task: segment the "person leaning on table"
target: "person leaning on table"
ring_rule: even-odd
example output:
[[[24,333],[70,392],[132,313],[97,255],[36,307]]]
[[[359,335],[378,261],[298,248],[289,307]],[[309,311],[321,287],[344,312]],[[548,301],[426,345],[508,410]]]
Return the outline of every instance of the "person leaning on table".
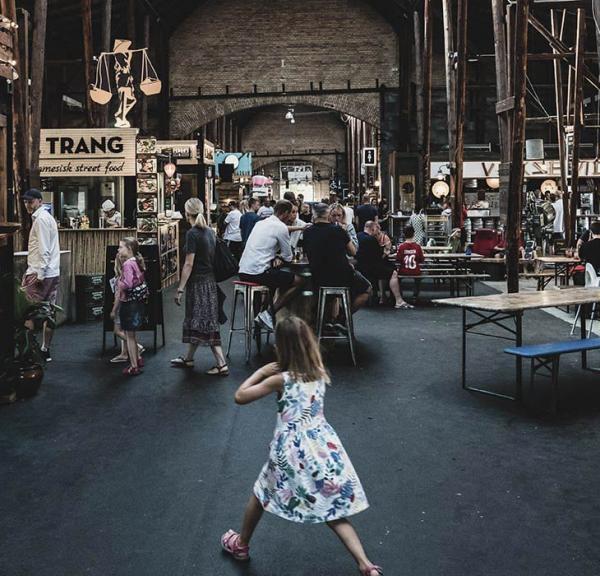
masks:
[[[590,229],[590,239],[579,247],[579,257],[586,262],[591,264],[597,272],[600,271],[600,222],[592,222]]]

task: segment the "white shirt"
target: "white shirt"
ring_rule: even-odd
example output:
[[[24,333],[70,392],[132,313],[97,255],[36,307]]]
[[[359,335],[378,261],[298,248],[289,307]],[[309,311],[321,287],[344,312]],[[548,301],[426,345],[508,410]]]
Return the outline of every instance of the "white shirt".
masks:
[[[239,272],[243,274],[258,275],[263,273],[270,268],[279,251],[281,259],[287,262],[292,261],[293,257],[290,241],[290,236],[287,226],[274,215],[256,223],[248,239],[239,264]]]
[[[303,232],[302,230],[298,230],[290,233],[290,243],[293,249],[296,249],[299,241]],[[303,221],[297,218],[293,225],[295,227],[300,227],[304,228],[308,225]]]
[[[272,207],[268,206],[261,206],[258,211],[257,214],[261,219],[266,219],[273,215],[274,214],[274,210]]]
[[[233,209],[235,210],[230,211],[224,221],[227,226],[223,236],[224,241],[228,241],[241,242],[242,240],[240,226],[241,212],[237,209]]]
[[[60,250],[57,224],[51,214],[42,206],[35,211],[32,215],[33,222],[30,233],[28,247],[27,267],[26,275],[33,274],[37,274],[38,279],[51,278],[59,276],[60,272]]]
[[[352,208],[348,206],[344,206],[343,208],[345,213],[346,221],[347,224],[353,224],[354,222],[354,211]]]
[[[116,211],[115,211],[112,216],[109,217],[105,215],[105,222],[107,227],[120,227],[121,225],[121,216],[120,212]]]
[[[564,233],[564,208],[562,199],[558,199],[556,202],[552,203],[552,205],[555,211],[555,218],[553,222],[553,232],[561,234]]]

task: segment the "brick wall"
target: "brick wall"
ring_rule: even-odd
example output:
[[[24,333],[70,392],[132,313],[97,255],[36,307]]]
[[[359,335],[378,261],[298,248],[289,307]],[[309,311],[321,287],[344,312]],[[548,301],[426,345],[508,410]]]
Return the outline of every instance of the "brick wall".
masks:
[[[311,80],[317,88],[322,81],[324,89],[345,89],[350,78],[353,88],[375,87],[375,79],[388,86],[398,86],[398,44],[396,35],[390,24],[368,4],[360,0],[305,0],[301,3],[294,0],[232,0],[227,3],[209,0],[183,21],[174,33],[170,46],[170,85],[176,95],[195,94],[200,86],[203,94],[223,94],[228,84],[230,93],[251,93],[255,83],[259,92],[281,91],[284,82],[287,91],[308,90]],[[228,100],[171,101],[171,132],[174,137],[183,136],[221,115],[267,103],[303,102],[324,105],[358,116],[374,124],[379,123],[379,94],[343,94],[289,98],[252,98]]]

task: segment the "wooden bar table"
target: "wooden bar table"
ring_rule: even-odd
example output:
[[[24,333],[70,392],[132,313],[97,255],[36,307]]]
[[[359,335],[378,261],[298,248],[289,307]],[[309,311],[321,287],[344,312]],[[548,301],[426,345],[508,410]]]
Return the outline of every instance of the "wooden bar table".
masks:
[[[523,344],[522,326],[524,312],[531,310],[564,306],[582,306],[581,319],[581,338],[586,339],[586,306],[600,301],[600,288],[568,288],[563,290],[554,290],[546,292],[533,292],[489,295],[485,296],[443,299],[433,300],[434,303],[460,308],[462,312],[462,343],[461,380],[463,389],[512,400],[522,400],[522,357],[516,357],[516,388],[513,396],[473,387],[467,385],[466,376],[467,354],[467,334],[471,334],[513,341],[517,347]],[[506,334],[500,335],[482,332],[478,330],[487,325],[493,325],[503,330]],[[587,370],[587,353],[582,351],[582,367]]]
[[[479,260],[483,256],[476,254],[469,255],[462,253],[441,253],[429,254],[425,253],[425,262],[437,263],[446,262],[453,265],[457,273],[461,270],[466,270],[468,262]]]
[[[450,253],[452,248],[451,246],[422,246],[422,249],[425,254],[442,253]]]
[[[549,256],[547,257],[536,257],[536,262],[538,262],[544,266],[549,266],[554,269],[555,281],[555,285],[558,285],[558,280],[561,275],[564,275],[565,279],[565,284],[568,285],[570,276],[573,268],[582,262],[577,258],[562,256]]]

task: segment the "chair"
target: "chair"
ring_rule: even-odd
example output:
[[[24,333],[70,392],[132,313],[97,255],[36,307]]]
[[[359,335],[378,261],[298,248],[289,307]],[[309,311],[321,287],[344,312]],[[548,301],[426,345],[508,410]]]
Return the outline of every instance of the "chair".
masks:
[[[597,273],[593,266],[589,263],[587,263],[585,269],[585,288],[596,288],[600,287],[600,277],[598,277]],[[592,309],[591,319],[587,337],[591,337],[595,313],[596,313],[597,303],[594,303]],[[579,304],[570,334],[573,335],[576,327],[576,325],[581,313],[582,306]]]
[[[354,335],[351,304],[351,298],[350,289],[346,287],[321,287],[319,291],[319,295],[317,315],[317,336],[319,343],[323,340],[332,340],[343,339],[348,341],[351,355],[354,366],[357,365],[354,347]],[[326,303],[329,296],[336,298],[341,298],[345,321],[345,325],[346,335],[337,336],[323,336],[323,328],[325,320]]]
[[[269,308],[272,308],[271,294],[268,287],[258,284],[250,282],[234,281],[234,294],[228,344],[226,356],[229,357],[232,338],[234,332],[244,332],[245,336],[245,342],[246,362],[249,362],[251,353],[252,341],[252,334],[254,330],[257,337],[257,347],[260,352],[260,343],[263,330],[254,324],[254,300],[256,295],[267,296]],[[238,296],[242,296],[244,311],[244,323],[243,327],[235,327],[235,321]],[[266,331],[268,340],[270,331]]]

